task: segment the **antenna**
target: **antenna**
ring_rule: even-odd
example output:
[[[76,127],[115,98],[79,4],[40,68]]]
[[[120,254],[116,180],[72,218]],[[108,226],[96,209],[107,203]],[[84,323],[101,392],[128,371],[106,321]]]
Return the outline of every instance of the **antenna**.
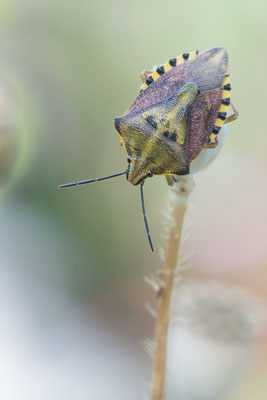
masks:
[[[154,248],[152,240],[149,229],[149,227],[146,215],[144,200],[143,187],[144,183],[143,181],[140,185],[141,196],[142,210],[145,224],[146,230],[147,235],[150,247],[152,251],[153,252],[154,252]]]
[[[59,185],[58,188],[66,188],[74,186],[86,184],[100,181],[108,179],[122,175],[126,174],[128,170],[128,169],[124,171],[123,172],[111,175],[98,178],[86,180],[82,180],[82,181],[75,182]]]

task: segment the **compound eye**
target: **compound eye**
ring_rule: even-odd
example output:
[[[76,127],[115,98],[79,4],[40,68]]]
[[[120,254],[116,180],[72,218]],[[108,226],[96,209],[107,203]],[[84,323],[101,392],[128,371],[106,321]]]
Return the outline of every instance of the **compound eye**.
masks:
[[[147,175],[147,177],[153,177],[153,173],[149,171]]]

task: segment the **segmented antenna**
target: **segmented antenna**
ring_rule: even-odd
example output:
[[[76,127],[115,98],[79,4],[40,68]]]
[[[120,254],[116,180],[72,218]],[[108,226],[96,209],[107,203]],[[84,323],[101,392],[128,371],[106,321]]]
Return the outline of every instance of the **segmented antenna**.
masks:
[[[64,188],[91,183],[100,181],[112,178],[126,174],[129,172],[129,165],[128,167],[125,171],[115,174],[98,178],[93,179],[85,180],[63,184],[58,186],[59,189]],[[152,251],[154,253],[154,249],[152,239],[150,234],[149,227],[146,215],[144,200],[143,188],[144,182],[140,184],[141,196],[142,209],[145,225],[147,235],[150,247]]]
[[[100,181],[108,179],[119,176],[123,175],[127,173],[128,169],[124,171],[123,172],[111,175],[98,178],[86,180],[82,180],[82,181],[75,182],[59,185],[58,188],[66,188],[74,186],[86,184]]]
[[[150,247],[152,251],[153,252],[154,252],[154,248],[152,240],[149,229],[149,227],[146,215],[145,207],[144,203],[144,199],[143,188],[144,183],[143,181],[140,185],[141,196],[142,210],[145,224],[146,230],[147,235]]]

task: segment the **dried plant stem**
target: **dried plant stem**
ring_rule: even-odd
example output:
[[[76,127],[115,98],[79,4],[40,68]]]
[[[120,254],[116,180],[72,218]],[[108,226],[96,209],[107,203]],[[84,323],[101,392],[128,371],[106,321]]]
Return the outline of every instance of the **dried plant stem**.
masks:
[[[160,286],[157,295],[157,312],[155,332],[155,347],[153,371],[151,400],[163,400],[165,395],[165,381],[166,369],[167,347],[168,330],[169,326],[171,301],[174,281],[177,276],[176,268],[178,264],[179,254],[179,250],[182,232],[185,213],[187,208],[188,197],[192,190],[193,186],[193,178],[190,176],[186,177],[180,177],[171,189],[171,199],[170,212],[165,250],[165,254],[161,276]]]

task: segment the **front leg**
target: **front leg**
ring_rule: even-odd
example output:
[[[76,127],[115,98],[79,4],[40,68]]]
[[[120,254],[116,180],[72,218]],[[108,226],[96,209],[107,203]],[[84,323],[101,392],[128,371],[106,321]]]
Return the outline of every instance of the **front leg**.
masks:
[[[172,187],[173,186],[175,181],[176,181],[174,177],[170,175],[165,175],[165,177],[167,181],[168,185]]]
[[[149,76],[153,74],[157,68],[157,66],[154,66],[153,69],[150,70],[146,70],[142,71],[140,75],[142,83],[144,84]]]
[[[214,142],[210,142],[205,145],[204,148],[205,149],[213,149],[217,147],[219,143],[218,140],[217,135],[214,140]]]

